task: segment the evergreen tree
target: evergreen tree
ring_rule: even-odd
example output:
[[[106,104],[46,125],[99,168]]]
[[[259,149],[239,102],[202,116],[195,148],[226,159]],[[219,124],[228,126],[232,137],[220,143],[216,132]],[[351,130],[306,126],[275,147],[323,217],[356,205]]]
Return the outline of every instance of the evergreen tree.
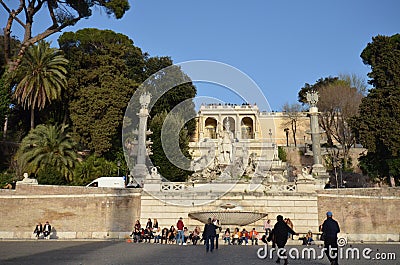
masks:
[[[178,135],[175,135],[178,129],[183,122],[181,117],[178,115],[172,115],[168,117],[168,121],[166,124],[165,122],[168,115],[167,110],[157,114],[151,121],[150,128],[153,132],[153,145],[151,158],[153,162],[153,164],[157,166],[161,175],[171,181],[186,181],[191,172],[185,169],[189,168],[188,160],[192,158],[189,153],[189,139],[187,131],[185,128],[178,130]]]
[[[136,88],[143,72],[144,60],[141,50],[133,45],[133,41],[126,36],[109,30],[83,29],[75,33],[71,32],[64,33],[59,40],[60,47],[65,53],[70,62],[70,74],[68,82],[68,89],[63,96],[63,106],[59,107],[64,113],[64,117],[69,117],[76,137],[84,149],[90,150],[98,155],[106,154],[121,148],[121,140],[122,121],[126,107]]]
[[[372,43],[368,44],[361,54],[364,63],[371,66],[372,71],[368,75],[372,79],[368,82],[374,86],[363,100],[360,106],[359,116],[353,119],[352,126],[358,137],[359,141],[364,147],[368,149],[368,153],[360,158],[360,164],[365,173],[368,173],[372,178],[376,178],[389,180],[389,177],[394,177],[398,182],[400,174],[400,132],[399,128],[400,122],[400,33],[390,37],[384,36],[380,36],[374,37]]]

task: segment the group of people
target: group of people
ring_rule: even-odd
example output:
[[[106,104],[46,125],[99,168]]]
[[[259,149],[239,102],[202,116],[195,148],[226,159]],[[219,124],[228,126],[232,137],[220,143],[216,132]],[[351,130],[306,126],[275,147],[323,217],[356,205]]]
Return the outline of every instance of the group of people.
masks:
[[[37,239],[38,239],[42,236],[40,235],[43,234],[43,238],[46,239],[50,239],[51,227],[50,223],[47,220],[46,222],[43,226],[40,222],[36,225],[33,233],[34,233]]]
[[[146,228],[142,228],[139,220],[136,221],[133,231],[131,235],[135,242],[150,242],[150,239],[154,239],[154,243],[186,245],[190,241],[193,245],[197,245],[199,241],[203,241],[207,252],[213,252],[214,249],[218,249],[218,244],[219,236],[222,230],[219,220],[215,218],[209,218],[202,232],[197,225],[192,232],[185,226],[182,217],[177,221],[176,228],[172,225],[169,229],[165,228],[161,229],[156,218],[153,223],[149,217],[145,227]],[[272,247],[281,249],[276,262],[279,264],[282,258],[285,265],[289,264],[286,253],[284,248],[289,238],[299,234],[293,230],[293,224],[289,218],[284,219],[282,215],[277,215],[277,221],[273,227],[268,219],[264,224],[265,234],[260,238],[265,244],[272,241]],[[332,265],[338,265],[338,258],[337,254],[338,248],[337,239],[337,235],[340,231],[338,223],[332,218],[333,214],[330,211],[326,213],[327,218],[320,227],[323,236],[325,251],[328,258]],[[248,245],[249,241],[257,246],[260,235],[254,227],[249,233],[244,227],[241,231],[238,227],[231,233],[228,227],[223,234],[223,239],[226,245]],[[313,241],[312,234],[310,230],[303,240],[304,244],[310,245]]]
[[[285,221],[282,215],[278,215],[276,224],[274,226],[270,231],[266,229],[267,233],[262,237],[262,241],[266,244],[268,244],[268,242],[272,242],[272,247],[275,248],[280,249],[278,257],[275,263],[280,263],[282,257],[284,264],[287,265],[288,261],[285,248],[284,248],[290,235],[298,235],[290,226],[287,221],[287,218]],[[332,218],[333,214],[330,211],[326,213],[327,218],[321,226],[320,225],[320,230],[323,236],[325,253],[330,261],[331,265],[338,265],[338,252],[337,235],[340,231],[337,221]],[[304,238],[306,244],[309,245],[313,241],[312,237],[312,233],[310,230]]]
[[[201,229],[197,226],[193,231],[189,231],[183,222],[182,216],[177,222],[176,226],[173,225],[169,228],[164,227],[162,230],[158,223],[157,219],[154,219],[154,224],[149,217],[145,227],[142,227],[139,220],[136,220],[132,233],[130,235],[135,243],[141,242],[145,242],[150,243],[153,239],[153,243],[160,244],[171,244],[186,245],[191,242],[194,245],[196,245],[200,239],[201,233]]]
[[[260,239],[260,235],[256,230],[254,227],[249,233],[244,227],[240,232],[240,228],[235,228],[233,232],[231,233],[229,228],[228,227],[225,231],[223,238],[225,243],[225,244],[232,245],[248,245],[250,239],[252,245],[258,245],[258,240]]]

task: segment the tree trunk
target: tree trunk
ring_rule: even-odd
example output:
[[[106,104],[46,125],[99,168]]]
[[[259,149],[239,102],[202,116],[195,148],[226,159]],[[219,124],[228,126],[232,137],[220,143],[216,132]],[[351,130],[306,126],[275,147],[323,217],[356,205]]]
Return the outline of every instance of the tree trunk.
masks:
[[[31,129],[34,129],[34,123],[35,125],[34,116],[34,109],[32,106],[31,111]]]
[[[294,144],[295,147],[297,147],[296,135],[297,129],[297,125],[295,120],[292,120],[292,129]]]
[[[5,115],[5,118],[3,130],[3,140],[6,140],[8,125],[8,115]]]

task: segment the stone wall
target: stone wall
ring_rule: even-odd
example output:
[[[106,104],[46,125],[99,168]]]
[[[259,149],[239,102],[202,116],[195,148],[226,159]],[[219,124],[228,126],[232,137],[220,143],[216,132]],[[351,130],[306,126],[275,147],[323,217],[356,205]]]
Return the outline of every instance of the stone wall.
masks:
[[[275,224],[277,215],[282,215],[286,218],[290,218],[293,222],[295,231],[302,232],[307,232],[310,228],[314,231],[318,231],[318,219],[317,198],[315,193],[303,193],[295,192],[291,193],[279,192],[266,193],[260,192],[230,192],[217,199],[203,205],[187,206],[179,206],[180,201],[189,198],[184,194],[177,193],[173,195],[177,204],[164,202],[160,195],[158,199],[150,195],[142,194],[141,207],[141,224],[145,224],[148,218],[157,218],[161,227],[169,227],[172,225],[176,226],[177,221],[179,217],[183,217],[184,224],[192,229],[198,224],[202,230],[204,225],[196,220],[192,219],[188,216],[190,212],[209,211],[216,211],[221,210],[221,205],[230,204],[235,205],[243,211],[259,212],[268,214],[268,216],[261,220],[250,224],[244,227],[248,230],[254,227],[259,231],[262,231],[265,219],[271,219],[271,225]],[[210,201],[212,194],[202,193],[196,194],[196,200]],[[230,227],[231,231],[235,226],[222,224],[223,229]]]
[[[342,235],[346,237],[351,241],[400,241],[400,226],[398,209],[400,209],[400,188],[370,188],[366,189],[352,189],[324,190],[318,192],[318,219],[321,224],[326,217],[326,211],[333,211],[333,216],[339,223],[342,231]]]
[[[292,219],[295,231],[303,233],[309,230],[316,231],[325,218],[325,213],[332,210],[334,217],[339,222],[342,231],[341,235],[352,241],[400,241],[400,224],[397,211],[400,207],[400,188],[385,188],[322,190],[317,192],[301,192],[299,187],[295,192],[261,192],[257,191],[251,192],[240,191],[235,189],[223,195],[217,200],[210,200],[210,196],[215,196],[214,192],[200,192],[194,198],[197,202],[203,200],[207,203],[190,206],[180,206],[181,202],[188,199],[187,195],[182,192],[162,192],[162,196],[169,196],[169,203],[152,195],[142,193],[142,189],[123,189],[33,185],[17,185],[17,190],[0,190],[0,239],[25,239],[34,238],[33,231],[36,223],[48,221],[53,225],[54,231],[53,238],[67,239],[94,238],[98,239],[125,238],[130,234],[135,220],[139,219],[144,226],[148,218],[157,218],[161,227],[168,227],[176,224],[179,217],[183,217],[185,225],[191,229],[197,225],[204,226],[199,221],[189,218],[189,212],[221,210],[221,205],[232,204],[244,211],[263,212],[269,215],[263,219],[245,227],[249,229],[255,227],[261,231],[265,219],[271,219],[273,225],[278,214]]]
[[[140,215],[140,190],[134,189],[92,188],[68,186],[31,185],[18,184],[16,190],[0,190],[0,214],[1,218],[0,227],[0,238],[34,238],[33,231],[37,222],[43,223],[49,221],[53,228],[52,238],[68,238],[72,239],[85,238],[99,238],[103,239],[112,238],[123,238],[131,232],[134,222]]]

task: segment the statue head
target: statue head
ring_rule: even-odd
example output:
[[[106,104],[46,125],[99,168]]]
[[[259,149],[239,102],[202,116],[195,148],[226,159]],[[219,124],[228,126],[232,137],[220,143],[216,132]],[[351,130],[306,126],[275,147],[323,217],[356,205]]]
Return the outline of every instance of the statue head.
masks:
[[[230,131],[230,126],[229,119],[225,119],[225,131]]]

